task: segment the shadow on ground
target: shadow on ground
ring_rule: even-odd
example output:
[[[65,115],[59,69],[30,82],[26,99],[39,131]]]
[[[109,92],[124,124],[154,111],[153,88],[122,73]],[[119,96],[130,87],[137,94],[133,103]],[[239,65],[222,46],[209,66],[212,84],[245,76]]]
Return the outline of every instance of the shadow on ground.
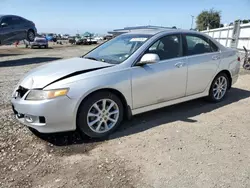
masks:
[[[31,64],[36,64],[43,63],[56,60],[60,59],[62,58],[54,57],[35,57],[31,58],[26,58],[13,60],[9,60],[0,62],[0,67],[6,67],[15,66],[19,66]]]
[[[5,53],[1,54],[0,52],[0,58],[3,57],[14,56],[21,55],[23,54],[17,54]]]
[[[29,47],[25,49],[27,49],[36,50],[34,49],[42,50],[46,50],[55,49],[51,47],[46,48],[42,47],[32,47],[34,48]]]
[[[37,134],[37,136],[46,141],[54,145],[59,146],[66,146],[78,144],[85,144],[94,146],[101,142],[105,140],[110,140],[144,131],[160,125],[170,123],[176,121],[183,121],[187,122],[196,123],[196,121],[191,118],[203,113],[207,113],[214,110],[236,102],[243,99],[250,97],[250,91],[240,89],[236,88],[232,88],[229,92],[225,100],[219,103],[211,103],[207,102],[203,99],[199,99],[167,107],[149,112],[141,114],[136,116],[130,121],[125,122],[124,124],[119,127],[117,131],[107,138],[103,139],[92,139],[85,136],[76,131],[74,132],[69,132],[53,134]]]

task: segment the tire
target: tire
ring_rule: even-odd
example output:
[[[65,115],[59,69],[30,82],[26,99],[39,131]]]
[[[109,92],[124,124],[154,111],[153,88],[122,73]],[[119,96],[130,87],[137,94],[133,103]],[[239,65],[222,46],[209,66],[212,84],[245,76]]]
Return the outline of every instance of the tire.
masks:
[[[250,64],[249,63],[244,65],[243,64],[243,68],[246,70],[250,70]]]
[[[33,30],[29,29],[31,30],[28,30],[27,35],[27,39],[29,42],[33,42],[35,38],[35,34]]]
[[[124,113],[123,105],[121,101],[117,96],[110,92],[102,91],[95,93],[82,102],[78,110],[76,124],[77,124],[77,128],[83,133],[90,137],[97,138],[105,137],[107,136],[115,130],[121,123],[123,119],[123,111]],[[100,111],[95,107],[93,106],[96,104]],[[103,108],[103,104],[105,103],[105,108]],[[104,100],[106,101],[103,103],[103,99]],[[112,108],[109,109],[110,105]]]
[[[210,87],[209,93],[208,100],[212,102],[218,102],[222,101],[225,97],[227,93],[229,86],[229,80],[228,76],[224,73],[219,73],[214,79]],[[221,89],[218,89],[219,88]]]
[[[35,47],[31,45],[31,49],[33,49]]]
[[[46,50],[48,47],[48,45],[45,45]]]
[[[38,46],[39,50],[41,47],[42,46]]]

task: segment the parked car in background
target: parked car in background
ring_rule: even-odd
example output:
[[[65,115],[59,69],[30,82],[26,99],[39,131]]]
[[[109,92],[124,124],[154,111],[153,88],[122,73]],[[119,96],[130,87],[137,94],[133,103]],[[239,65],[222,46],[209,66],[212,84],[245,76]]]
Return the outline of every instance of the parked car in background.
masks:
[[[58,61],[44,65],[33,70],[24,77],[15,88],[11,100],[17,119],[29,127],[45,133],[68,131],[78,129],[90,137],[102,137],[106,136],[116,129],[124,119],[129,119],[133,115],[206,96],[211,102],[218,102],[222,101],[233,84],[237,81],[240,68],[240,61],[237,50],[224,47],[214,39],[204,34],[193,31],[173,29],[165,30],[157,29],[126,33],[116,37],[94,49],[82,57]]]
[[[90,44],[97,44],[98,43],[97,39],[93,38],[87,38],[87,43]]]
[[[19,16],[13,15],[0,15],[0,45],[3,45],[13,43],[17,41],[24,40],[30,41],[30,42],[34,41],[36,34],[37,34],[37,30],[34,23],[31,21],[26,19]]]
[[[103,40],[110,40],[114,37],[111,35],[107,35],[103,37]]]
[[[38,47],[39,48],[43,47],[44,48],[48,48],[48,42],[46,38],[42,37],[36,37],[34,41],[32,42],[25,41],[26,48],[28,48],[30,45],[30,48]]]
[[[69,43],[72,44],[76,44],[76,37],[69,37],[68,40]]]
[[[57,42],[57,36],[55,34],[51,33],[47,34],[46,34],[45,38],[48,40],[46,41]]]
[[[71,36],[68,34],[64,34],[63,36],[62,34],[62,39],[66,40]]]
[[[94,40],[100,41],[104,40],[104,37],[98,36],[93,38],[96,39]]]

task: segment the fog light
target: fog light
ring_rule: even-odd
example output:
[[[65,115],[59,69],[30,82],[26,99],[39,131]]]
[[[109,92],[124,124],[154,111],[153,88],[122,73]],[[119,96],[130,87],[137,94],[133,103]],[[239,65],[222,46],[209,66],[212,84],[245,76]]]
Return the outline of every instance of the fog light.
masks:
[[[29,123],[30,123],[34,122],[33,117],[29,115],[25,115],[25,120]]]

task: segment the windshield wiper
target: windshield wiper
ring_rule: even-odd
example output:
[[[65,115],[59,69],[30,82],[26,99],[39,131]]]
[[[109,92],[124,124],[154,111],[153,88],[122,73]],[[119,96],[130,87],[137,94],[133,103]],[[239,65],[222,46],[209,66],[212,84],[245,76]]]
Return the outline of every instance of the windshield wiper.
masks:
[[[96,58],[92,57],[82,57],[84,58],[93,60],[98,61]]]

